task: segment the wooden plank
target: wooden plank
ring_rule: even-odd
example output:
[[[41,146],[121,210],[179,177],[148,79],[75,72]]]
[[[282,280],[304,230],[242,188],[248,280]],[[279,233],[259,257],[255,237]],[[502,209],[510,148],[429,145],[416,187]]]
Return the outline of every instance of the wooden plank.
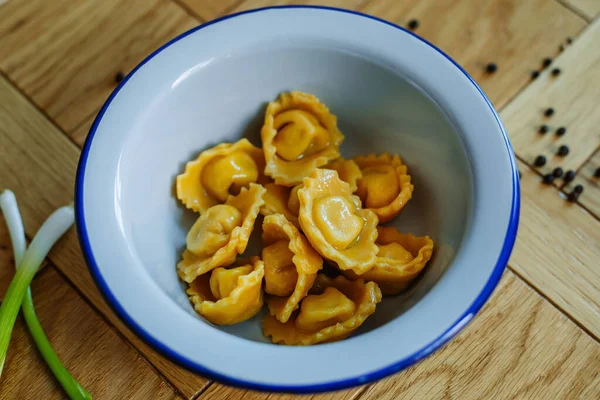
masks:
[[[91,127],[96,117],[96,114],[94,114],[88,118],[69,134],[71,138],[80,148],[84,146],[83,145]]]
[[[596,0],[559,0],[567,5],[578,11],[580,13],[584,15],[591,20],[600,14],[600,1]]]
[[[240,399],[249,400],[334,400],[354,400],[359,398],[360,394],[365,390],[365,386],[341,391],[325,393],[321,394],[305,395],[277,394],[258,392],[233,388],[219,384],[214,383],[196,399],[201,400],[236,400]]]
[[[567,193],[571,192],[575,185],[581,184],[584,188],[584,191],[578,199],[579,204],[581,204],[589,211],[596,216],[596,218],[600,219],[600,178],[594,176],[595,172],[600,166],[600,148],[594,154],[580,169],[575,180],[569,184],[562,188]]]
[[[599,265],[600,255],[600,222],[585,210],[576,204],[567,202],[564,197],[555,187],[541,184],[538,174],[523,164],[519,163],[522,174],[521,185],[521,216],[517,241],[509,263],[510,267],[551,300],[598,339],[600,335],[600,273]]]
[[[188,7],[191,11],[205,21],[208,21],[214,19],[223,15],[233,8],[243,0],[221,0],[217,1],[211,0],[176,0]]]
[[[412,18],[420,20],[420,25],[415,32],[440,47],[464,67],[482,87],[496,107],[500,108],[530,81],[530,71],[540,68],[543,57],[556,57],[560,46],[568,36],[574,36],[585,27],[585,21],[555,1],[539,0],[460,0],[412,0],[399,2],[395,0],[372,0],[360,10],[405,26]],[[495,74],[485,73],[485,66],[491,62],[497,63],[498,69]]]
[[[53,347],[69,371],[95,398],[130,399],[169,399],[180,398],[130,346],[119,337],[59,275],[54,268],[50,267],[39,273],[32,285],[37,314]],[[23,320],[19,318],[14,330],[2,379],[0,397],[4,399],[64,399],[66,396],[39,354]],[[12,266],[2,264],[2,268],[12,268]]]
[[[0,77],[0,149],[11,149],[0,156],[0,187],[7,187],[14,191],[19,201],[26,232],[29,236],[33,235],[51,212],[58,207],[67,204],[73,200],[74,177],[79,154],[79,149],[64,135],[59,131],[7,82]],[[90,275],[81,253],[75,231],[71,229],[55,247],[49,256],[52,261],[68,278],[123,334],[161,373],[186,396],[191,396],[204,387],[208,381],[168,361],[145,344],[127,328],[106,304],[97,289]]]
[[[232,10],[232,12],[236,12],[256,8],[289,4],[310,5],[318,5],[342,8],[356,10],[363,4],[370,0],[301,0],[297,1],[281,0],[244,0],[240,5]]]
[[[598,45],[600,38],[600,19],[587,28],[554,62],[552,67],[560,68],[562,72],[555,78],[550,71],[544,72],[537,81],[531,84],[502,111],[501,116],[505,123],[516,153],[529,164],[533,165],[535,158],[542,153],[549,162],[539,171],[546,174],[559,165],[566,171],[570,169],[577,170],[592,154],[600,145],[600,115],[597,111],[597,105],[600,100],[600,53]],[[556,156],[557,149],[562,145],[567,145],[571,152],[565,157]],[[551,130],[544,135],[537,133],[541,124],[546,124]],[[544,112],[550,106],[556,111],[552,117],[545,117]],[[560,137],[555,134],[558,127],[565,127],[568,131]]]
[[[582,399],[600,398],[600,378],[597,367],[600,362],[600,345],[532,290],[508,270],[489,302],[471,324],[444,348],[410,369],[374,384],[361,396],[360,400],[423,399]]]
[[[66,131],[70,131],[97,110],[115,86],[115,76],[118,71],[127,72],[152,51],[174,36],[198,24],[196,20],[189,16],[181,7],[169,0],[123,0],[87,1],[57,0],[53,1],[34,0],[30,1],[11,1],[3,6],[0,21],[0,69],[58,124]]]

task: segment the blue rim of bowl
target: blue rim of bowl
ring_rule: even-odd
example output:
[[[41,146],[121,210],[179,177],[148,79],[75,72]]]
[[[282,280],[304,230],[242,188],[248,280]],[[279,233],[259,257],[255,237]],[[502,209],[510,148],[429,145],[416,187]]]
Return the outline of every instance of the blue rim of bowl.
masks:
[[[203,24],[179,35],[156,50],[137,65],[114,90],[103,105],[92,125],[82,150],[76,174],[75,199],[76,224],[81,248],[92,275],[106,301],[125,323],[132,330],[148,344],[169,359],[192,371],[219,382],[246,389],[277,392],[309,393],[335,391],[372,382],[383,378],[405,369],[420,361],[440,348],[461,331],[473,318],[487,301],[501,279],[514,245],[519,224],[520,206],[520,188],[517,165],[511,143],[498,115],[491,102],[474,80],[460,65],[439,48],[405,28],[379,18],[355,11],[331,7],[321,6],[287,5],[259,8],[228,15]],[[426,44],[449,60],[466,76],[479,92],[493,114],[503,135],[511,163],[512,170],[513,196],[509,223],[502,250],[493,271],[484,287],[475,300],[461,316],[438,337],[426,346],[406,357],[392,364],[362,375],[340,380],[312,385],[271,385],[242,380],[212,371],[206,367],[191,360],[167,347],[134,321],[125,311],[107,285],[96,263],[90,244],[86,228],[83,204],[83,186],[86,163],[94,136],[104,114],[114,98],[135,72],[167,47],[193,33],[213,24],[242,15],[273,9],[312,9],[332,11],[356,15],[383,23],[409,34]]]

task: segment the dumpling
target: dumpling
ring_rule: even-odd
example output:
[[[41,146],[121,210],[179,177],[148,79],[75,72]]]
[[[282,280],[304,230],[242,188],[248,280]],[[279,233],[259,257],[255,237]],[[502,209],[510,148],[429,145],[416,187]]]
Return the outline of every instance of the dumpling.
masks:
[[[275,184],[276,183],[269,183],[264,185],[266,192],[264,196],[265,203],[259,212],[265,216],[276,214],[280,214],[284,215],[286,219],[292,223],[297,227],[299,227],[298,219],[299,207],[297,192],[301,185],[298,185],[293,188]]]
[[[263,305],[262,280],[264,276],[264,266],[258,257],[253,257],[248,260],[239,260],[234,267],[228,268],[219,267],[210,272],[200,276],[191,283],[187,292],[196,312],[212,323],[222,325],[228,325],[237,323],[251,318],[259,312]]]
[[[294,186],[302,182],[303,178],[319,167],[340,156],[339,147],[344,138],[337,126],[337,119],[315,96],[297,91],[282,93],[277,101],[271,102],[267,107],[264,124],[261,130],[261,135],[266,163],[265,174],[273,178],[277,184],[288,186]]]
[[[262,150],[254,146],[246,139],[242,139],[235,143],[224,143],[202,152],[196,160],[187,163],[184,173],[178,176],[176,180],[176,186],[177,196],[187,208],[202,213],[215,205],[225,203],[229,195],[238,195],[242,187],[248,187],[249,183],[266,183],[267,179],[264,175],[264,156]]]
[[[322,267],[323,261],[321,257],[310,245],[306,238],[300,233],[296,227],[281,214],[275,214],[265,217],[263,224],[263,241],[265,246],[262,251],[262,257],[265,267],[265,292],[271,295],[267,297],[267,304],[272,313],[280,322],[287,322],[292,312],[297,308],[300,301],[305,297],[312,286],[318,272]]]
[[[407,172],[407,168],[398,156],[385,153],[379,156],[373,154],[366,156],[358,156],[353,159],[362,171],[362,178],[358,180],[356,193],[362,201],[364,207],[373,210],[377,215],[381,224],[389,221],[398,215],[407,202],[411,199],[414,187],[411,183],[411,178]]]
[[[326,259],[336,263],[341,270],[353,269],[357,274],[362,274],[372,268],[378,249],[376,245],[378,219],[373,211],[361,208],[361,201],[357,196],[352,195],[348,184],[340,180],[336,171],[327,169],[317,169],[308,177],[304,179],[304,187],[298,191],[300,206],[299,221],[304,233],[314,248]]]
[[[362,174],[360,169],[356,163],[352,160],[347,160],[341,157],[326,165],[324,168],[333,170],[337,171],[340,179],[345,182],[349,184],[351,192],[354,193],[357,189],[357,180],[361,178]]]
[[[379,234],[376,244],[380,249],[373,268],[369,271],[359,276],[350,270],[342,271],[347,278],[354,279],[363,279],[376,282],[384,295],[394,295],[405,289],[421,272],[432,256],[434,243],[429,236],[417,237],[411,234],[404,234],[391,227],[379,226],[378,230]]]
[[[260,208],[264,203],[263,196],[266,190],[260,185],[250,182],[249,189],[243,188],[237,196],[230,195],[224,204],[215,205],[206,210],[197,220],[188,233],[186,240],[186,249],[183,254],[183,259],[177,265],[179,277],[189,283],[201,275],[217,267],[229,265],[234,262],[238,254],[242,254],[245,250],[254,226]]]
[[[271,338],[274,343],[290,345],[309,345],[340,340],[349,336],[364,323],[367,318],[374,313],[376,306],[381,300],[382,294],[376,283],[362,280],[351,281],[342,276],[331,279],[320,273],[317,278],[311,292],[302,302],[298,311],[285,323],[280,322],[271,312],[263,318],[262,326],[264,335]]]

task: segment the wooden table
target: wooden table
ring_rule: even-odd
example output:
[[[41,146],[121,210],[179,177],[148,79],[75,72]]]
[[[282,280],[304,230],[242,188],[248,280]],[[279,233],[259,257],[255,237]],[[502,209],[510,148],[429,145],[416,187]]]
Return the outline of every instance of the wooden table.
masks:
[[[317,399],[535,399],[600,399],[600,180],[592,176],[600,162],[600,0],[340,0],[316,1],[306,0],[299,3],[318,3],[364,11],[403,25],[415,17],[421,23],[416,32],[445,50],[471,73],[499,109],[517,154],[522,175],[522,212],[518,240],[507,271],[489,303],[464,331],[444,348],[412,368],[374,384],[310,398]],[[282,0],[1,0],[0,13],[0,188],[11,188],[19,199],[27,234],[30,238],[53,209],[72,201],[75,169],[81,146],[96,112],[115,86],[115,74],[131,70],[141,59],[169,39],[201,23],[226,14],[250,8],[289,3]],[[39,317],[54,347],[71,372],[98,399],[295,399],[300,397],[257,393],[231,388],[195,375],[161,357],[128,330],[103,301],[85,265],[73,230],[54,249],[32,286]],[[0,387],[1,399],[51,399],[65,397],[37,352],[21,318],[16,327]],[[0,294],[4,292],[13,272],[12,253],[4,221],[0,216]],[[565,185],[558,179],[553,186],[540,184],[541,176],[557,166],[578,172],[575,182]],[[575,184],[582,184],[586,190],[575,203],[564,200]],[[553,59],[552,65],[534,80],[530,72],[540,69],[545,56]],[[571,150],[567,158],[553,156],[560,144],[568,144]],[[548,165],[537,169],[532,162],[539,153],[547,155]],[[485,73],[485,66],[492,61],[499,66],[496,74]],[[552,118],[543,117],[546,106],[557,110]],[[536,133],[542,123],[550,126],[547,135]],[[560,138],[553,132],[562,125],[568,132]],[[562,70],[558,77],[551,74],[553,67]]]

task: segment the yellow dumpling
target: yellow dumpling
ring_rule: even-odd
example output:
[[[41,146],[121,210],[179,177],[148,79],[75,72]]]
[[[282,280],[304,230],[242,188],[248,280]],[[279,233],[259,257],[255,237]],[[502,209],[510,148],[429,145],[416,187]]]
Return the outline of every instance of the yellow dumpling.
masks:
[[[267,305],[274,316],[282,322],[286,322],[301,300],[305,297],[312,286],[318,272],[322,267],[323,260],[297,228],[281,214],[275,214],[265,217],[263,224],[263,241],[265,246],[262,252],[262,257],[265,267],[265,292],[271,295],[267,297]]]
[[[262,280],[264,276],[264,266],[258,257],[253,257],[248,260],[240,260],[231,268],[217,268],[213,271],[200,276],[191,283],[187,293],[196,311],[207,320],[215,324],[226,325],[234,324],[251,318],[259,312],[263,305]]]
[[[253,146],[247,139],[242,139],[235,143],[224,143],[202,152],[196,160],[187,163],[184,173],[178,176],[176,182],[177,197],[181,200],[186,207],[198,212],[202,213],[214,205],[225,203],[229,195],[238,195],[242,187],[247,187],[251,183],[267,183],[264,174],[264,156],[261,149]]]
[[[294,313],[290,319],[284,323],[280,321],[271,312],[263,318],[262,326],[264,335],[271,338],[274,343],[290,345],[309,345],[340,340],[346,338],[362,325],[367,318],[374,313],[376,306],[381,300],[382,294],[376,283],[362,280],[351,281],[341,276],[332,279],[320,274],[316,279],[310,294],[302,301],[299,311]]]
[[[182,260],[177,265],[179,277],[189,283],[201,275],[217,267],[229,265],[234,262],[238,254],[242,254],[246,248],[256,220],[259,210],[264,203],[263,196],[266,190],[261,185],[250,183],[249,189],[243,188],[237,196],[230,195],[224,204],[215,205],[206,210],[198,219],[188,233],[186,240],[186,249],[183,254]]]
[[[303,178],[319,167],[340,156],[339,147],[344,138],[337,126],[337,118],[314,95],[295,91],[288,93],[282,93],[277,101],[271,102],[267,107],[264,124],[261,130],[261,135],[266,163],[265,174],[273,178],[277,184],[288,186],[294,186],[302,182]]]
[[[337,289],[333,287],[329,287],[321,294],[314,294],[306,297],[302,303],[301,309],[295,321],[296,328],[303,331],[312,332],[318,331],[332,325],[343,322],[351,317],[355,312],[356,308],[356,304]]]
[[[372,268],[378,249],[376,245],[378,219],[373,211],[362,208],[360,199],[351,193],[349,184],[340,180],[336,171],[327,169],[317,169],[309,177],[304,179],[304,187],[298,191],[300,206],[299,221],[304,233],[313,247],[326,259],[336,263],[341,270],[353,269],[357,274],[362,274]]]
[[[345,182],[349,184],[351,192],[354,193],[357,189],[357,182],[362,176],[361,170],[356,163],[352,160],[347,160],[341,157],[326,165],[324,168],[331,169],[337,171],[340,179]]]
[[[264,196],[265,203],[259,212],[265,216],[276,214],[283,214],[287,220],[291,222],[297,227],[299,227],[298,219],[299,205],[297,194],[297,190],[302,185],[298,185],[293,188],[275,184],[276,183],[269,183],[264,185],[266,192]]]
[[[405,289],[421,272],[432,256],[434,243],[429,236],[420,237],[401,233],[393,227],[380,226],[378,229],[379,235],[376,243],[379,248],[379,252],[376,259],[374,267],[369,271],[359,276],[352,271],[342,271],[347,278],[354,279],[363,279],[376,282],[384,295],[394,295]]]
[[[355,157],[354,160],[361,170],[362,176],[357,182],[358,187],[356,193],[361,199],[364,207],[373,210],[378,216],[380,223],[385,223],[397,216],[412,196],[414,187],[411,183],[411,178],[407,172],[407,168],[398,156],[385,153],[379,156],[372,155]]]

